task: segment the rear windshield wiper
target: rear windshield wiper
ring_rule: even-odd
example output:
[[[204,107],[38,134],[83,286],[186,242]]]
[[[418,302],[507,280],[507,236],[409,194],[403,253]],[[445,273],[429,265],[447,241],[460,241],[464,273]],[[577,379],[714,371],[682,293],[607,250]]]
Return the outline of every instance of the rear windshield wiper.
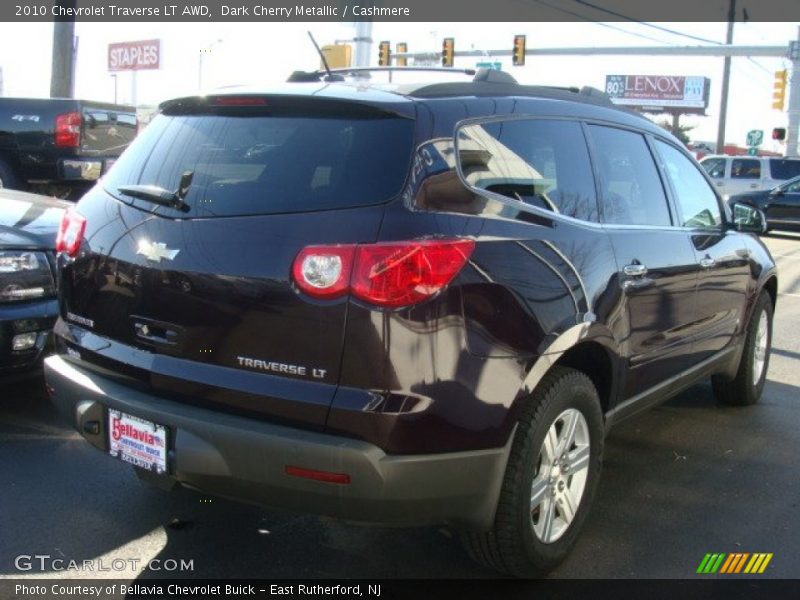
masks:
[[[193,175],[193,171],[187,171],[182,174],[178,189],[174,191],[167,190],[157,185],[128,185],[117,187],[119,193],[185,212],[189,211],[190,207],[184,200],[192,181]]]

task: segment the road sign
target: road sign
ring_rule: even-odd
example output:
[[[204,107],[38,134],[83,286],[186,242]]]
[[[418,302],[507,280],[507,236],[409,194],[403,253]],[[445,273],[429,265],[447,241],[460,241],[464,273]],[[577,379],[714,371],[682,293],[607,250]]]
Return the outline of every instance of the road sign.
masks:
[[[761,145],[763,141],[764,133],[762,130],[752,130],[747,133],[746,141],[746,145],[751,147],[756,146],[756,147]]]
[[[496,61],[494,62],[476,62],[476,68],[483,68],[497,70],[502,70],[502,63]]]
[[[748,151],[748,155],[753,156],[758,156],[758,148],[756,147],[749,147],[747,153]]]

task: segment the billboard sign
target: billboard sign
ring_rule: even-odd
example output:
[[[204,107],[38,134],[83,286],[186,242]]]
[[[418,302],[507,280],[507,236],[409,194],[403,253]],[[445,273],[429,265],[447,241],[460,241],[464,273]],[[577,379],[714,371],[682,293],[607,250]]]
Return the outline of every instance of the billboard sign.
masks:
[[[160,68],[160,39],[153,40],[121,42],[109,44],[108,49],[108,70],[114,72],[143,70]]]
[[[694,76],[650,75],[607,75],[605,90],[615,104],[629,106],[648,112],[659,112],[679,110],[683,112],[703,113],[708,104],[710,79],[704,77]]]

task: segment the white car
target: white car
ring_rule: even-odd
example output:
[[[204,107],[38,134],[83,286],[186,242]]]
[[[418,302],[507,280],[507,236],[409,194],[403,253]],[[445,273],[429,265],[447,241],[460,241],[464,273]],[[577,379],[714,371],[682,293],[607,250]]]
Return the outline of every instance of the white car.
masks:
[[[800,158],[714,155],[704,157],[700,162],[711,178],[722,196],[727,196],[754,191],[771,189],[782,182],[800,174]]]

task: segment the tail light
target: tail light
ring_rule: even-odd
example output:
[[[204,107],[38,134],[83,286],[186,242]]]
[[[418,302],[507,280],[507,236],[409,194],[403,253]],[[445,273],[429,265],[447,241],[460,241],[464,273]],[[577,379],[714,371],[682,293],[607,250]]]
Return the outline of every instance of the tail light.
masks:
[[[322,299],[330,299],[349,294],[371,304],[391,308],[413,305],[435,295],[448,285],[466,263],[474,248],[474,241],[459,239],[441,239],[356,245],[310,246],[303,249],[296,258],[293,265],[293,279],[300,290],[311,297]]]
[[[59,147],[80,147],[80,132],[82,119],[81,113],[77,111],[70,112],[56,115],[55,138],[55,145]]]
[[[266,106],[267,102],[265,98],[256,96],[216,96],[211,99],[211,104],[214,106],[224,107],[235,106]]]
[[[69,209],[64,214],[58,230],[56,241],[56,252],[65,254],[71,258],[75,258],[79,252],[81,243],[85,232],[86,224],[86,219],[74,209]]]

